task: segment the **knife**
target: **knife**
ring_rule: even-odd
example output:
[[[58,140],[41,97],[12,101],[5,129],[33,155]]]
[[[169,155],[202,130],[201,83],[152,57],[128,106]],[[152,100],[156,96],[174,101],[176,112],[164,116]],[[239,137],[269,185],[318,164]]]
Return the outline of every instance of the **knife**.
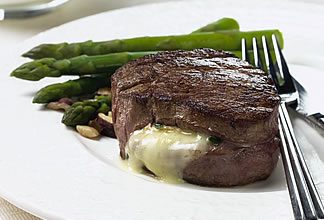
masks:
[[[315,102],[314,97],[309,95],[309,94],[303,86],[294,78],[293,79],[296,88],[298,92],[298,95],[297,102],[290,105],[290,107],[294,108],[297,112],[304,116],[305,119],[309,122],[310,122],[316,127],[320,128],[322,133],[324,132],[324,115],[321,113],[316,101]]]
[[[8,18],[22,18],[40,15],[48,12],[63,4],[67,3],[70,0],[53,0],[46,3],[37,4],[33,4],[27,5],[29,4],[17,4],[11,7],[5,8],[0,8],[0,21],[1,21]]]

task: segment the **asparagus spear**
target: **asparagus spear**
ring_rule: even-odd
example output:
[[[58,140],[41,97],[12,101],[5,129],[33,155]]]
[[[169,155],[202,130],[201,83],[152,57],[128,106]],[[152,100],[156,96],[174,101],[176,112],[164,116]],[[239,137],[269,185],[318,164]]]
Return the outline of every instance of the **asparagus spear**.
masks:
[[[238,23],[235,19],[231,18],[226,18],[226,17],[218,20],[200,28],[192,32],[193,33],[210,32],[222,31],[227,30],[235,30],[239,31],[239,27],[240,28]]]
[[[81,76],[88,75],[101,74],[105,72],[112,73],[119,67],[129,62],[130,61],[145,55],[157,53],[157,51],[149,51],[147,52],[125,52],[109,54],[105,55],[91,56],[84,55],[76,57],[69,59],[60,60],[56,60],[53,58],[44,58],[39,60],[35,60],[24,64],[16,69],[10,75],[25,80],[37,81],[45,77],[59,77],[63,75],[77,75]],[[241,56],[241,51],[231,51],[240,58]],[[52,62],[48,62],[49,59]]]
[[[87,47],[91,47],[93,43],[92,41],[85,41],[87,42],[72,44],[63,43],[57,44],[43,44],[40,46],[36,47],[22,55],[22,56],[36,59],[40,59],[46,57],[53,57],[57,59],[69,58],[81,55],[80,50],[82,48],[86,49]],[[192,32],[193,33],[211,32],[229,30],[239,30],[239,24],[235,19],[231,18],[221,18],[221,19],[206,25]],[[51,55],[56,53],[56,56]]]
[[[74,80],[70,80],[63,83],[58,83],[49,85],[39,90],[34,97],[33,103],[48,103],[52,101],[56,101],[60,99],[60,98],[77,96],[85,94],[92,93],[102,87],[106,87],[110,86],[110,76],[112,73],[108,74],[103,74],[99,76],[93,77],[82,77],[78,79]]]
[[[138,52],[134,53],[130,52],[124,52],[118,53],[98,56],[90,56],[84,55],[76,57],[69,59],[57,60],[54,58],[44,58],[26,63],[22,65],[13,71],[10,75],[19,78],[33,81],[37,81],[45,77],[59,77],[63,75],[84,75],[109,72],[112,72],[124,64],[130,61],[148,54],[151,54],[155,52]]]
[[[188,50],[205,47],[208,48],[221,49],[230,51],[241,50],[241,39],[244,37],[247,41],[247,48],[251,49],[252,36],[258,38],[260,43],[260,48],[262,48],[261,41],[261,36],[264,35],[269,39],[272,34],[276,34],[280,46],[283,47],[283,41],[282,34],[277,30],[266,30],[245,32],[229,30],[230,31],[214,32],[206,32],[193,34],[170,36],[148,37],[142,37],[118,40],[114,40],[102,42],[98,42],[88,41],[79,43],[43,44],[36,47],[27,52],[22,56],[33,58],[52,57],[57,59],[61,59],[78,56],[83,54],[90,55],[99,55],[120,52],[152,51],[173,50],[179,49]]]
[[[77,75],[81,76],[88,75],[101,74],[105,72],[112,73],[119,67],[137,58],[141,57],[145,55],[157,53],[157,51],[150,51],[146,52],[128,52],[114,53],[105,55],[91,56],[83,55],[69,59],[57,60],[53,58],[44,58],[26,63],[22,65],[16,69],[10,75],[25,80],[37,81],[45,77],[59,77],[63,75]],[[231,51],[237,56],[241,57],[241,51]]]
[[[99,77],[84,77],[74,80],[70,80],[66,82],[49,85],[39,90],[36,94],[33,100],[33,103],[48,103],[52,101],[56,101],[64,97],[71,97],[80,95],[94,92],[101,87],[108,86],[110,82],[109,81],[111,74],[106,74]],[[215,31],[230,30],[239,30],[239,26],[237,21],[231,18],[222,18],[218,20],[200,28],[192,33],[209,32]]]
[[[72,105],[64,114],[61,122],[68,126],[70,126],[83,125],[88,124],[89,121],[95,118],[98,113],[102,113],[107,114],[110,109],[111,105],[111,96],[98,96],[100,97],[96,97],[93,99],[87,100],[83,102],[77,102]]]

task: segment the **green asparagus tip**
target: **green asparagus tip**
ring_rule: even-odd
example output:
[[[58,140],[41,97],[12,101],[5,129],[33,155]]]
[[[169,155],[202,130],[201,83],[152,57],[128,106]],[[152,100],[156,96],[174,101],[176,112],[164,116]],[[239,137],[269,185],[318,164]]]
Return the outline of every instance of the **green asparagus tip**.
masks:
[[[200,28],[193,32],[192,33],[212,32],[229,30],[238,31],[239,31],[240,27],[238,22],[234,19],[225,17],[218,20]]]
[[[52,57],[53,52],[56,55],[55,58],[59,59],[63,58],[63,54],[60,52],[60,48],[62,48],[68,44],[66,43],[61,43],[59,44],[42,44],[33,48],[22,55],[24,57],[35,59],[39,59],[48,57]]]
[[[62,98],[69,97],[77,96],[85,94],[89,94],[94,92],[98,90],[99,88],[106,87],[110,85],[110,77],[109,77],[112,73],[108,74],[103,74],[97,75],[93,77],[82,77],[78,79],[71,80],[61,83],[57,83],[49,85],[40,89],[36,94],[33,100],[33,103],[39,103],[39,104],[52,102],[53,101],[57,101]]]
[[[61,76],[61,72],[56,68],[52,68],[54,63],[57,61],[53,58],[43,58],[43,59],[32,61],[24,64],[19,67],[13,71],[10,75],[21,79],[29,80],[33,81],[37,81],[47,76],[56,77],[57,77]]]
[[[48,101],[46,97],[47,96],[44,96],[42,91],[38,91],[34,97],[32,101],[32,103],[44,104],[49,102]]]
[[[77,102],[72,105],[64,114],[61,122],[68,126],[72,126],[88,124],[89,121],[95,118],[97,114],[101,112],[102,113],[107,114],[110,109],[111,105],[111,96],[99,96],[95,98],[87,100],[83,102]]]

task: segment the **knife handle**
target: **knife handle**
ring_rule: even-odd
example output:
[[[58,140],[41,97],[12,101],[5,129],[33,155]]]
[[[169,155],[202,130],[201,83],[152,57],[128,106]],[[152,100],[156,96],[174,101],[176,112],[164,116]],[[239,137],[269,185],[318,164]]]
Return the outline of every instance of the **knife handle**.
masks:
[[[320,128],[324,130],[324,115],[320,113],[317,113],[307,116],[307,120],[308,119]]]

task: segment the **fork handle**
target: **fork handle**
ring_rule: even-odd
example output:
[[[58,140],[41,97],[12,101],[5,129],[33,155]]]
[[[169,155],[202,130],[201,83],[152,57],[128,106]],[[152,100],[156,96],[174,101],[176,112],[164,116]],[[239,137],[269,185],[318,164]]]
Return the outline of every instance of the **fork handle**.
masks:
[[[296,178],[298,178],[301,183],[304,187],[302,187],[298,190],[306,189],[304,192],[300,191],[302,202],[304,204],[306,219],[312,219],[313,213],[315,210],[316,216],[320,219],[324,219],[324,208],[319,195],[308,168],[302,152],[295,135],[293,129],[289,114],[286,107],[285,103],[281,103],[279,109],[280,119],[284,118],[287,126],[283,125],[285,131],[285,126],[290,135],[293,145],[292,143],[289,154],[293,157],[291,158],[299,161],[299,165],[294,170],[294,174]],[[303,176],[299,179],[299,176],[302,169]],[[305,184],[308,186],[306,188]],[[301,168],[300,171],[299,167]],[[309,195],[311,198],[310,200]]]

